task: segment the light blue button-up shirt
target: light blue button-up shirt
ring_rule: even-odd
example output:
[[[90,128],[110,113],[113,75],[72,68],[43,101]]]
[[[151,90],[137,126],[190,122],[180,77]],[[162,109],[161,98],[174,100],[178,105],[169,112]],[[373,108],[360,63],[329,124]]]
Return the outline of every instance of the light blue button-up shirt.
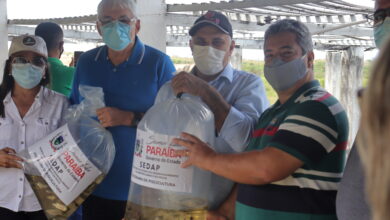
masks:
[[[246,147],[248,143],[250,135],[258,119],[263,111],[268,108],[269,104],[261,78],[253,74],[237,70],[228,64],[220,75],[215,80],[208,82],[225,98],[223,99],[232,106],[216,139],[214,149],[220,153],[229,153],[242,152]],[[216,209],[226,198],[229,194],[234,182],[213,174],[211,188],[210,199],[211,203],[209,209]],[[160,102],[175,96],[169,81],[160,90],[155,102]]]
[[[220,75],[214,80],[208,83],[217,89],[220,94],[224,97],[225,101],[231,105],[230,111],[224,122],[224,123],[216,140],[215,149],[221,153],[225,153],[242,152],[246,147],[249,140],[249,136],[262,112],[269,106],[269,104],[261,78],[253,74],[233,69],[229,63]]]

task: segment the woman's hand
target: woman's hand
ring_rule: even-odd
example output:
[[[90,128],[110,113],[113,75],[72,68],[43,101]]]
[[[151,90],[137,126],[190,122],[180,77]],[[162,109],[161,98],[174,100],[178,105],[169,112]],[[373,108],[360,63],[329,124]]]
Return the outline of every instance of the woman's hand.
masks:
[[[21,169],[23,168],[21,163],[19,163],[23,161],[23,159],[15,155],[16,153],[14,149],[8,147],[1,149],[0,150],[0,167],[9,168],[17,168]]]

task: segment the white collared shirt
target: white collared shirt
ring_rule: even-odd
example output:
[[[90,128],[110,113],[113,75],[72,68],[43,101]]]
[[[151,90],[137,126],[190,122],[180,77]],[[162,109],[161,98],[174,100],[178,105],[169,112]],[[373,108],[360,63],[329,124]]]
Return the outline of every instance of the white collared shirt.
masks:
[[[3,101],[5,113],[5,118],[0,117],[0,149],[7,147],[13,148],[18,153],[47,135],[59,127],[62,123],[62,117],[69,104],[66,97],[42,86],[32,105],[24,117],[25,118],[21,118],[18,110],[11,96],[11,92],[9,92]],[[21,211],[28,211],[28,212],[41,210],[41,207],[27,179],[25,178],[23,170],[14,168],[8,168],[0,167],[0,207],[6,208],[16,212]]]

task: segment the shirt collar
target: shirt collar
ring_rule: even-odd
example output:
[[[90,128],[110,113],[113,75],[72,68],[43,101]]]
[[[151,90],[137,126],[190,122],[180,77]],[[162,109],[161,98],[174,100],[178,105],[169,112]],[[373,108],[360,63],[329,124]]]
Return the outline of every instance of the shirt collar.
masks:
[[[132,52],[130,55],[130,57],[123,63],[134,65],[141,64],[144,58],[145,52],[145,46],[141,40],[136,35],[134,47]],[[108,60],[108,47],[106,46],[104,46],[100,48],[95,58],[95,61],[98,61],[98,58],[101,56],[106,59]]]
[[[143,60],[145,53],[145,46],[141,40],[140,40],[137,35],[135,39],[135,44],[131,55],[130,56],[128,60],[130,64],[141,64]]]
[[[314,89],[312,88],[320,87],[320,84],[318,80],[313,80],[309,82],[308,82],[303,85],[282,105],[284,106],[288,106],[294,104],[296,99],[303,94],[309,90]],[[280,104],[279,99],[277,103]]]
[[[40,89],[40,90],[37,94],[35,98],[36,101],[40,104],[42,103],[43,99],[43,95],[45,87],[41,86]],[[11,94],[11,90],[6,96],[3,101],[4,105],[6,105],[10,103],[11,103],[12,99]]]
[[[218,80],[220,78],[225,78],[231,83],[233,80],[233,74],[234,70],[230,63],[228,63],[224,69],[215,80],[212,81],[214,81]]]
[[[215,80],[210,81],[210,83],[213,82],[218,81],[222,78],[226,78],[230,83],[233,81],[233,74],[234,70],[230,63],[228,64],[227,64],[223,71],[218,75],[219,76],[214,79]],[[195,70],[196,66],[194,66],[194,67],[191,71],[191,73],[195,75]]]

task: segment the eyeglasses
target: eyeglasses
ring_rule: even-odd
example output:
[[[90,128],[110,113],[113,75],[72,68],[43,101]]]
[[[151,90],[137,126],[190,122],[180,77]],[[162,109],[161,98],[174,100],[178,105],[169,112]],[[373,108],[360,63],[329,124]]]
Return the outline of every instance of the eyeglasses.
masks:
[[[390,8],[385,8],[387,9],[379,9],[376,11],[375,11],[373,15],[367,16],[366,17],[368,20],[371,26],[375,27],[379,26],[383,23],[386,18],[386,17],[390,16]]]
[[[24,64],[31,63],[31,64],[36,66],[41,67],[45,66],[46,62],[46,60],[42,57],[35,56],[31,61],[27,59],[24,57],[14,57],[12,61],[12,64]]]
[[[99,18],[99,21],[103,26],[110,23],[115,21],[116,20],[117,20],[122,23],[127,24],[129,24],[137,20],[137,18],[133,17],[134,18],[130,18],[126,16],[123,16],[117,19],[113,19],[112,17],[107,17]]]

